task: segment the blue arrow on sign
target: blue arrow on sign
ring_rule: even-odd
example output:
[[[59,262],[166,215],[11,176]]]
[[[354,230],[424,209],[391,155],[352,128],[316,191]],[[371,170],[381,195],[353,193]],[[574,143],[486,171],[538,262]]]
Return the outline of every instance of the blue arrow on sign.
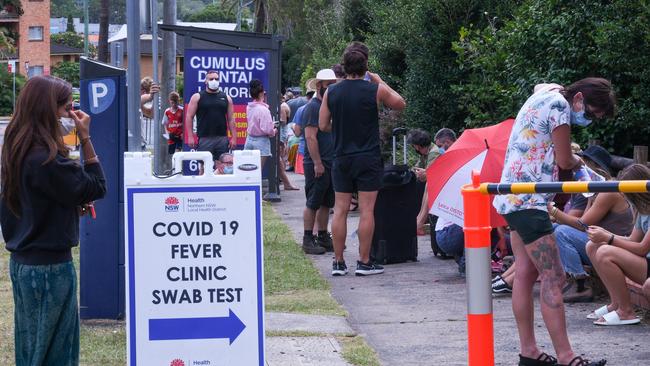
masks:
[[[184,318],[156,319],[149,319],[149,340],[171,340],[228,338],[231,345],[245,328],[245,324],[237,317],[233,311],[229,309],[229,317]]]

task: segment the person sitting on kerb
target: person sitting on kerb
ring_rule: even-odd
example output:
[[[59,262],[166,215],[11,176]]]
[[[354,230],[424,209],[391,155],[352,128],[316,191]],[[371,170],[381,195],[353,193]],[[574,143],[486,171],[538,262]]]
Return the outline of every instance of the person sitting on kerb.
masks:
[[[233,174],[233,154],[228,152],[222,153],[217,161],[215,161],[215,169],[214,173],[218,175],[227,174]]]

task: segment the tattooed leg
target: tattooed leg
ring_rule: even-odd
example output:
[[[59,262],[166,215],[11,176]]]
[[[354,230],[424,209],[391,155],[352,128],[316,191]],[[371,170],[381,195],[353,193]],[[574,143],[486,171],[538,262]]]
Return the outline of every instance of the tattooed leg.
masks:
[[[565,280],[565,274],[560,259],[554,235],[552,234],[543,237],[525,246],[528,257],[534,265],[539,273],[541,285],[540,288],[540,298],[542,315],[558,357],[559,363],[565,363],[574,357],[567,335],[564,307],[563,303],[562,290]]]

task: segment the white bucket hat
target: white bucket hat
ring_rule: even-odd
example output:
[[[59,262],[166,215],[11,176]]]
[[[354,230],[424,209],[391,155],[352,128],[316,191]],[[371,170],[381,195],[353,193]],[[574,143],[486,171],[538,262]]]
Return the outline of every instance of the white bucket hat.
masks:
[[[309,89],[313,90],[317,90],[317,82],[326,80],[329,81],[336,81],[337,79],[336,75],[332,69],[323,69],[319,71],[318,72],[315,78],[309,79],[306,83],[306,87],[309,91]]]

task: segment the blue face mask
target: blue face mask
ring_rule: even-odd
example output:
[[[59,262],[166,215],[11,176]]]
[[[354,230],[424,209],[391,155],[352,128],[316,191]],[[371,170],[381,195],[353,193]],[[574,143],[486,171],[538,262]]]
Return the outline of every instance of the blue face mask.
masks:
[[[224,166],[224,174],[233,174],[233,166]]]
[[[439,150],[440,154],[446,153],[444,152],[446,151],[444,147],[439,147]]]
[[[588,119],[584,116],[584,109],[583,111],[577,112],[571,111],[571,124],[573,125],[577,125],[582,127],[586,127],[591,124],[592,121]]]

